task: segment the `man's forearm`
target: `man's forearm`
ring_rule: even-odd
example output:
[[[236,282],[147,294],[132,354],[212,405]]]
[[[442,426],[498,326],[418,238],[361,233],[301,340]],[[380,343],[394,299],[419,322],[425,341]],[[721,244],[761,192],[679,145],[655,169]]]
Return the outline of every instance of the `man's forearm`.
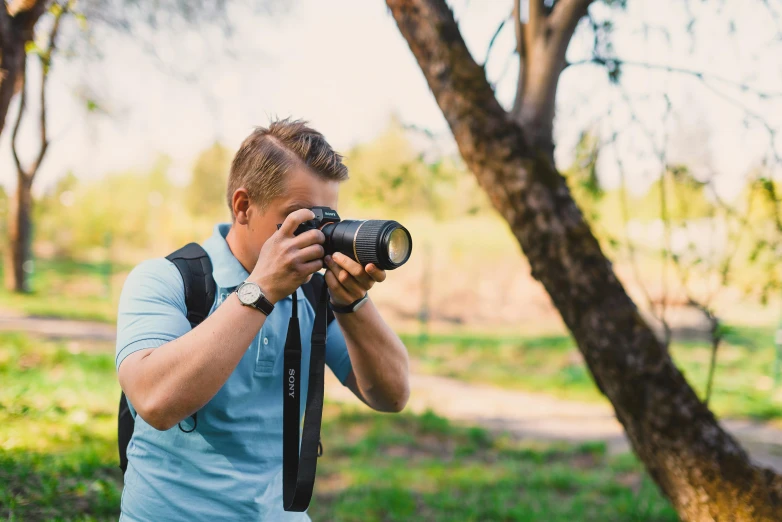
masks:
[[[371,300],[356,312],[348,314],[335,314],[345,338],[359,391],[371,408],[381,411],[399,412],[403,409],[409,397],[409,363],[407,351],[403,343],[385,322]]]
[[[161,430],[168,429],[195,412],[210,400],[225,383],[238,364],[251,342],[265,322],[266,317],[263,313],[242,305],[235,294],[231,294],[221,306],[198,326],[183,336],[154,349],[141,350],[128,356],[120,367],[119,374],[120,383],[139,414],[152,426]]]

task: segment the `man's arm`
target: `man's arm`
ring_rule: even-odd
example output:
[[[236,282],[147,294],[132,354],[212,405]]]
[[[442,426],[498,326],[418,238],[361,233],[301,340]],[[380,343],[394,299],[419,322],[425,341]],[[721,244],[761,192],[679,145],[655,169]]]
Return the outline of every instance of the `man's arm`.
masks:
[[[167,430],[202,407],[219,391],[238,364],[251,342],[265,322],[266,316],[259,311],[241,304],[233,293],[218,309],[195,328],[181,336],[156,348],[142,349],[127,356],[119,366],[118,373],[121,386],[139,415],[149,424],[159,430]],[[302,209],[289,215],[280,229],[263,246],[257,265],[248,279],[258,284],[273,304],[294,291],[313,273],[322,267],[324,235],[317,229],[295,237],[293,232],[299,224],[315,216],[309,209]]]
[[[118,373],[120,384],[139,415],[149,424],[159,430],[167,430],[202,407],[219,391],[238,364],[250,343],[263,325],[266,317],[263,313],[241,304],[236,295],[232,293],[220,307],[197,327],[184,335],[157,348],[144,349],[128,355],[121,364]]]
[[[370,300],[356,312],[347,314],[335,314],[345,339],[353,370],[346,380],[346,384],[356,396],[375,410],[387,412],[399,412],[404,408],[409,397],[409,362],[406,348],[399,338],[384,321]],[[333,257],[327,256],[326,263],[328,269],[325,276],[333,302],[340,304],[348,304],[362,297],[375,282],[382,282],[385,278],[385,272],[371,264],[366,269],[351,259],[336,252]]]

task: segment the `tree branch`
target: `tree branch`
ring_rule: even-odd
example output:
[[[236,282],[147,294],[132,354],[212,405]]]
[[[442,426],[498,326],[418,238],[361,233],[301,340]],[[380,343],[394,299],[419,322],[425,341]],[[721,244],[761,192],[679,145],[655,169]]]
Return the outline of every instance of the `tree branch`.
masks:
[[[531,38],[535,38],[545,23],[547,17],[544,4],[544,0],[528,0],[529,8],[529,19],[527,23],[528,28]],[[519,16],[521,14],[519,9]]]
[[[660,64],[622,60],[618,58],[597,56],[591,58],[574,62],[568,64],[568,67],[589,64],[603,66],[610,65],[622,67],[626,66],[643,68],[647,69],[679,74],[690,76],[702,81],[710,80],[725,84],[744,92],[752,93],[762,99],[766,99],[782,97],[782,91],[761,91],[754,89],[745,83],[735,81],[730,79],[696,70]]]
[[[521,21],[521,0],[515,0],[512,15],[514,22],[514,30],[516,42],[516,52],[518,56],[519,68],[516,93],[511,114],[517,117],[521,109],[523,98],[525,72],[526,50],[525,42],[524,27]]]
[[[39,99],[40,104],[39,113],[39,149],[34,160],[27,169],[24,168],[18,154],[17,139],[22,120],[26,107],[26,78],[21,79],[24,83],[22,89],[18,116],[13,129],[12,138],[12,153],[19,175],[25,178],[31,183],[43,160],[49,145],[47,130],[46,89],[53,55],[56,50],[56,41],[62,18],[69,11],[70,3],[64,5],[56,4],[53,14],[54,18],[53,24],[47,39],[47,48],[38,52],[39,59],[42,71]]]
[[[490,54],[493,48],[494,43],[504,27],[507,22],[511,19],[512,14],[511,16],[504,18],[497,28],[489,42],[487,49],[486,54],[484,61],[484,66],[485,68],[490,57]]]
[[[12,154],[19,176],[26,176],[26,172],[22,165],[18,155],[17,142],[17,138],[18,134],[26,107],[26,80],[23,78],[18,112],[16,121],[15,121],[11,137],[11,148]]]
[[[550,24],[558,31],[560,42],[570,43],[569,42],[580,19],[587,14],[589,6],[593,0],[561,0],[555,3],[550,19]]]
[[[51,67],[53,54],[56,50],[56,42],[62,18],[68,11],[71,3],[67,2],[55,11],[55,16],[53,25],[49,35],[47,48],[44,53],[38,54],[42,69],[42,75],[40,91],[40,111],[39,115],[40,135],[40,148],[37,157],[30,169],[32,178],[38,169],[44,157],[49,144],[47,133],[46,87],[48,80]]]

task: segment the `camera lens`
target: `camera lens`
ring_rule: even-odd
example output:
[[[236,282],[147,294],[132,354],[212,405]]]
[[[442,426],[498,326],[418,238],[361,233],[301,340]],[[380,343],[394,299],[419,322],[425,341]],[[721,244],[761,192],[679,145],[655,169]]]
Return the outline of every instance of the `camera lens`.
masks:
[[[410,234],[399,222],[388,220],[368,220],[364,221],[350,220],[345,220],[340,222],[326,225],[321,229],[326,237],[325,250],[327,254],[339,252],[355,260],[363,266],[372,263],[384,270],[394,269],[404,264],[409,259],[412,249],[412,239]]]
[[[388,256],[391,262],[398,264],[404,263],[410,254],[410,237],[406,230],[399,228],[395,228],[389,236],[388,247]]]

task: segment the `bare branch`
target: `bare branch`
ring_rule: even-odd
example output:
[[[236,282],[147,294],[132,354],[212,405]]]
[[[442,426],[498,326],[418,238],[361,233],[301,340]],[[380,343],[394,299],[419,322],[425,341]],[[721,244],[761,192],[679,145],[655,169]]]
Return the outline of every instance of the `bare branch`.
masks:
[[[717,89],[708,82],[702,82],[705,87],[724,100],[741,109],[749,116],[763,126],[769,137],[769,150],[778,164],[782,164],[782,157],[776,147],[776,131],[763,116],[752,110],[742,103],[729,95]]]
[[[40,135],[40,148],[36,159],[30,169],[30,177],[34,176],[44,157],[49,144],[47,132],[46,90],[49,74],[52,64],[52,58],[53,54],[56,50],[56,41],[62,18],[68,11],[70,4],[66,3],[56,10],[54,16],[55,16],[53,25],[49,35],[47,49],[38,55],[42,69],[42,76],[40,90],[40,111],[39,115]]]
[[[51,67],[53,54],[56,50],[56,41],[62,17],[69,11],[70,3],[63,4],[55,4],[53,11],[54,20],[47,39],[47,48],[38,53],[42,72],[39,99],[40,104],[39,113],[39,149],[34,161],[25,170],[18,155],[17,144],[17,138],[22,119],[26,106],[26,78],[21,79],[24,83],[21,96],[18,117],[15,123],[12,135],[12,153],[19,175],[25,178],[31,183],[43,160],[49,145],[47,131],[46,88]]]
[[[489,42],[487,49],[485,58],[483,63],[485,67],[489,60],[491,51],[496,40],[499,35],[507,22],[511,19],[512,14],[507,17],[503,19],[497,28]]]
[[[708,80],[725,84],[735,88],[743,92],[747,92],[755,95],[762,99],[766,99],[782,97],[782,91],[763,91],[757,90],[745,83],[732,80],[719,76],[695,70],[661,64],[655,64],[643,62],[629,61],[611,57],[595,56],[591,58],[574,62],[568,64],[568,66],[573,66],[589,64],[603,66],[609,65],[622,67],[626,66],[643,68],[651,70],[658,70],[664,72],[680,74],[690,76],[703,81]]]
[[[531,38],[535,38],[538,34],[542,25],[545,23],[546,15],[544,0],[528,0],[529,8],[529,19],[527,23]],[[519,19],[521,14],[519,9]]]
[[[511,113],[516,117],[519,113],[521,109],[523,98],[525,70],[526,52],[524,29],[521,19],[521,0],[515,0],[512,15],[514,22],[514,30],[516,42],[516,52],[518,56],[519,68],[516,93],[513,107]]]
[[[12,131],[11,140],[11,148],[12,154],[18,173],[23,176],[26,175],[18,155],[17,138],[26,107],[26,79],[23,77],[17,118]]]
[[[561,0],[556,2],[550,17],[550,22],[553,27],[557,29],[560,34],[560,39],[566,42],[569,42],[578,23],[581,18],[587,15],[588,9],[593,0]]]

